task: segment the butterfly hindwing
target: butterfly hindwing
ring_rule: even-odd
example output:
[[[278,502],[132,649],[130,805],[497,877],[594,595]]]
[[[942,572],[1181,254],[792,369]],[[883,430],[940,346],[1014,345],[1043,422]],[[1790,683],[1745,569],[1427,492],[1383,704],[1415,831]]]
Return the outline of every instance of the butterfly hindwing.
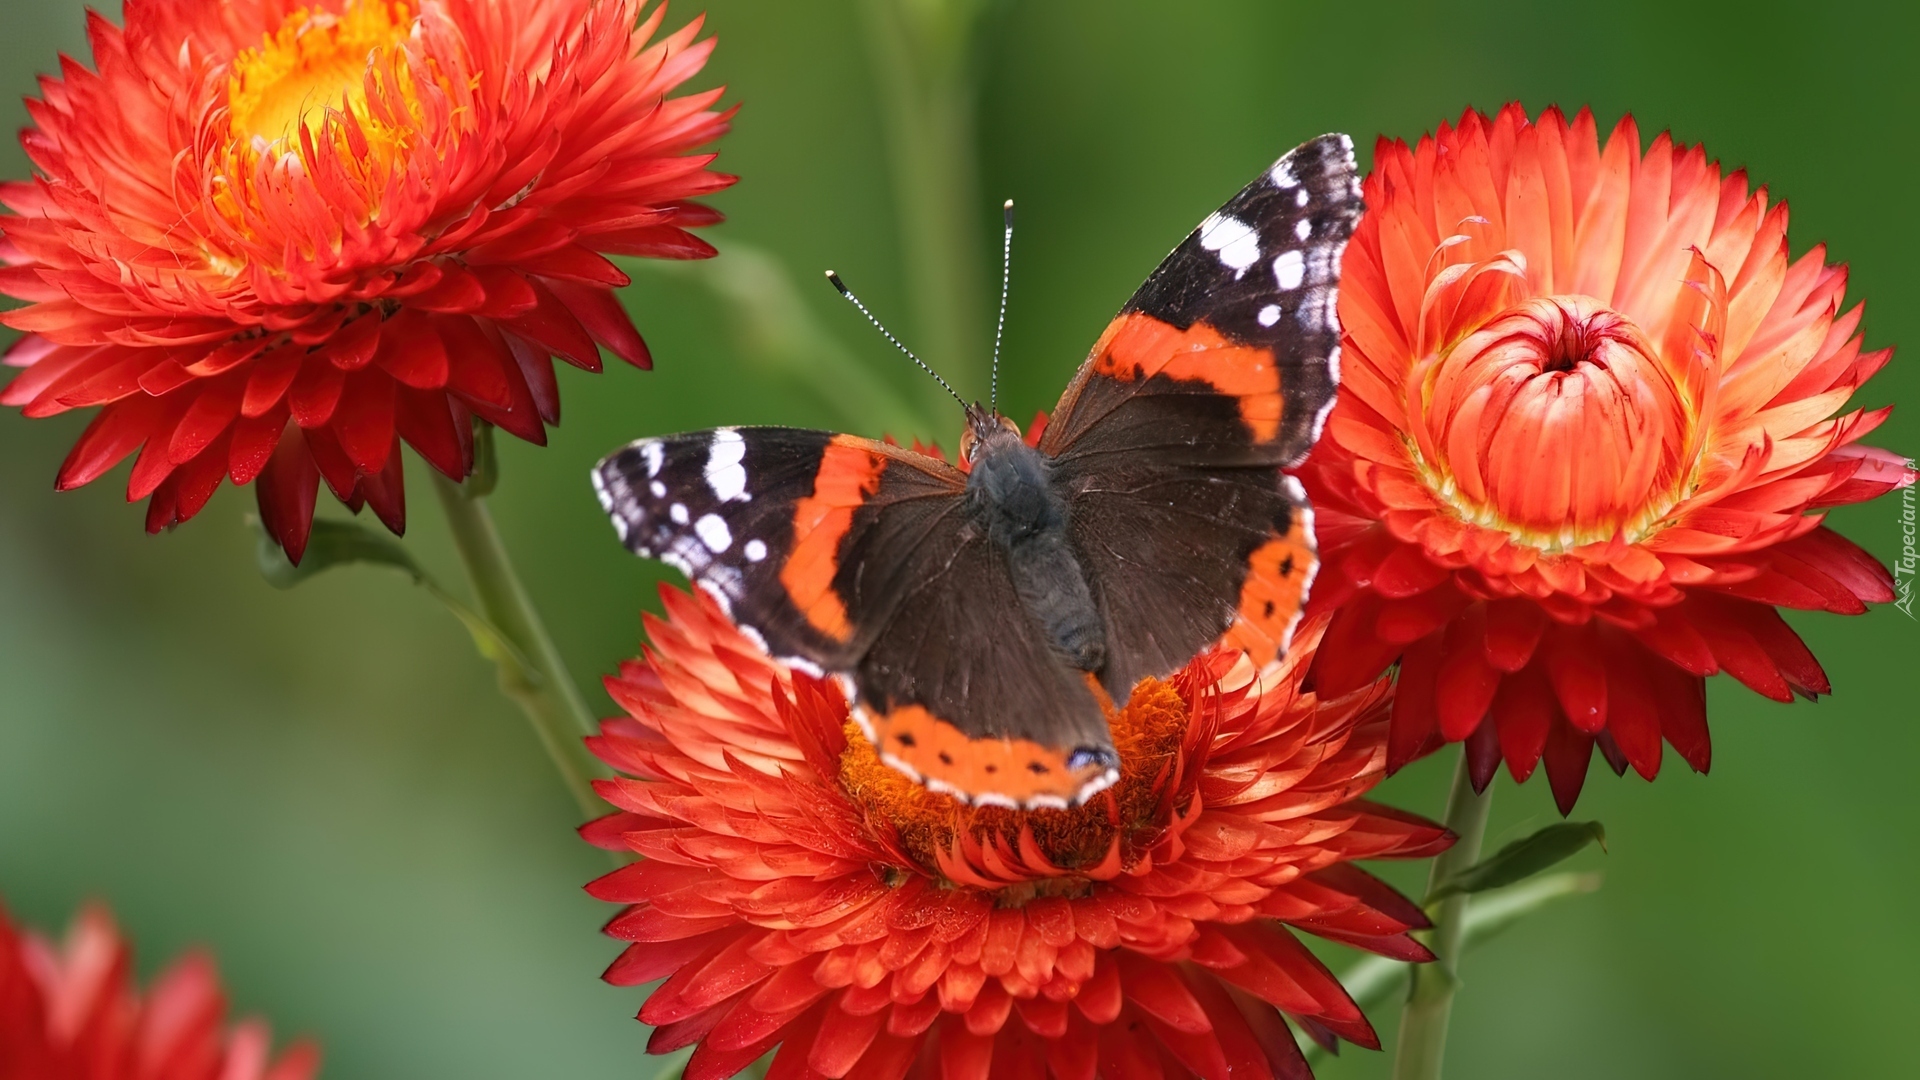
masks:
[[[1109,326],[1065,394],[1040,445],[1055,458],[1055,477],[1071,506],[1073,538],[1109,630],[1106,688],[1117,696],[1141,676],[1166,674],[1223,634],[1260,661],[1283,649],[1316,564],[1305,495],[1281,470],[1305,458],[1332,403],[1338,376],[1337,284],[1341,255],[1363,208],[1349,139],[1333,134],[1309,142],[1281,158],[1191,233],[1157,268]]]
[[[1112,781],[1113,745],[1102,708],[1084,676],[1065,665],[1017,594],[1003,554],[963,509],[950,519],[959,529],[915,529],[916,536],[889,538],[890,524],[875,524],[876,550],[902,557],[899,601],[855,673],[862,723],[884,760],[936,790],[949,791],[975,802],[1021,807],[1072,805]]]

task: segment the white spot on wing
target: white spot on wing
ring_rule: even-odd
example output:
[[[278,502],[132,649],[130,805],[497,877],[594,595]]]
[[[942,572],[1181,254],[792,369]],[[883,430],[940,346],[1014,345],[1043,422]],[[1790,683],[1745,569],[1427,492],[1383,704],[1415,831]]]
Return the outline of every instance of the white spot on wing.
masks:
[[[1332,245],[1314,248],[1308,256],[1307,269],[1310,278],[1315,284],[1325,283],[1333,277],[1333,261],[1335,250]]]
[[[625,514],[617,511],[615,500],[600,469],[596,467],[590,475],[598,500],[609,517],[620,541],[624,544],[627,540],[630,526]]]
[[[763,635],[755,627],[741,622],[737,627],[743,635],[747,637],[762,653],[768,652],[768,645]]]
[[[764,542],[758,539],[753,539],[748,541],[744,547],[745,557],[751,562],[760,562],[766,557],[768,550]]]
[[[1296,318],[1302,327],[1310,330],[1329,327],[1329,298],[1327,289],[1310,289],[1296,312]]]
[[[1297,250],[1288,250],[1276,257],[1273,263],[1273,269],[1278,287],[1283,290],[1295,290],[1301,285],[1305,275],[1305,263],[1302,253]]]
[[[1223,265],[1235,271],[1237,277],[1260,258],[1259,238],[1254,229],[1246,223],[1229,215],[1216,212],[1208,217],[1201,227],[1199,238],[1202,247],[1217,254]]]
[[[1262,327],[1271,327],[1278,321],[1282,313],[1280,306],[1269,304],[1260,309],[1257,315],[1257,320]]]
[[[1320,408],[1314,419],[1311,431],[1310,442],[1317,443],[1321,436],[1328,416],[1336,403],[1337,394],[1333,394]],[[1339,386],[1341,353],[1340,347],[1337,342],[1329,349],[1328,360],[1330,380],[1335,387]]]
[[[664,459],[664,449],[662,443],[657,440],[649,440],[639,444],[639,449],[646,463],[649,477],[657,477],[662,467]]]
[[[1119,776],[1118,770],[1110,768],[1097,777],[1089,781],[1076,793],[1074,801],[1075,805],[1084,804],[1086,800],[1093,795],[1110,787],[1117,783]]]
[[[1309,192],[1303,188],[1297,191],[1295,198],[1295,205],[1298,207],[1305,207],[1310,200]]]
[[[782,664],[816,678],[824,678],[825,674],[822,668],[817,664],[803,657],[793,656],[775,657]],[[869,742],[872,737],[869,733]]]
[[[722,428],[715,431],[709,446],[709,454],[705,469],[705,479],[719,501],[747,501],[747,475],[743,463],[746,450],[744,440],[736,429]]]
[[[1299,185],[1299,180],[1293,171],[1291,157],[1280,159],[1270,170],[1269,177],[1276,186],[1282,189],[1291,189]]]
[[[684,526],[690,521],[689,512],[684,504],[676,503],[669,508],[669,516],[675,524]]]
[[[731,619],[733,610],[732,606],[733,596],[729,594],[721,584],[707,577],[703,577],[695,581],[696,587],[711,597],[727,616]]]
[[[732,545],[732,535],[725,521],[716,514],[705,514],[694,525],[695,532],[710,551],[716,554],[724,552]]]
[[[1282,634],[1280,655],[1285,656],[1291,645],[1294,634],[1302,619],[1311,590],[1318,573],[1317,541],[1314,512],[1303,486],[1291,475],[1283,474],[1283,482],[1286,493],[1300,515],[1303,532],[1308,536],[1316,556],[1304,570],[1301,583],[1300,606]]]
[[[1296,223],[1295,232],[1296,238],[1302,241],[1306,241],[1310,238],[1312,231],[1312,221],[1308,218],[1303,218]]]

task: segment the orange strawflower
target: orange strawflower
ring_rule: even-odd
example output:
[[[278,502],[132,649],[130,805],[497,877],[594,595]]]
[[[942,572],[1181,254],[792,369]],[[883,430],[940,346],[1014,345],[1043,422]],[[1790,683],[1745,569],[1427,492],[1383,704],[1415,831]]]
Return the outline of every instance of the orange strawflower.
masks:
[[[1324,562],[1313,596],[1316,611],[1337,608],[1313,677],[1320,693],[1345,694],[1400,661],[1390,760],[1394,769],[1445,741],[1465,740],[1475,783],[1484,787],[1503,756],[1515,779],[1526,779],[1543,755],[1562,811],[1574,805],[1596,742],[1617,771],[1656,775],[1665,738],[1697,771],[1710,764],[1702,677],[1723,670],[1777,701],[1829,692],[1827,676],[1775,607],[1855,614],[1892,598],[1891,577],[1875,559],[1821,524],[1818,508],[1868,499],[1902,482],[1899,458],[1858,444],[1888,410],[1838,412],[1891,353],[1861,351],[1860,307],[1842,310],[1846,268],[1826,264],[1823,247],[1789,260],[1786,207],[1663,132],[1645,152],[1630,116],[1602,146],[1588,111],[1569,121],[1552,108],[1533,124],[1516,104],[1490,119],[1474,111],[1413,147],[1382,140],[1365,191],[1369,210],[1345,256],[1339,310],[1345,333],[1340,398],[1307,471]]]
[[[1282,1013],[1318,1038],[1378,1046],[1372,1028],[1332,975],[1293,935],[1296,929],[1406,960],[1431,958],[1406,932],[1427,924],[1418,907],[1352,863],[1357,858],[1425,858],[1451,841],[1440,826],[1359,799],[1385,772],[1385,680],[1330,701],[1299,690],[1302,660],[1254,672],[1239,653],[1211,650],[1169,681],[1144,680],[1111,722],[1123,763],[1120,783],[1073,810],[972,809],[920,787],[881,763],[852,721],[838,687],[774,663],[705,598],[663,589],[668,618],[647,620],[652,649],[606,684],[631,717],[607,721],[591,744],[600,758],[632,777],[598,784],[619,811],[584,828],[592,843],[644,858],[591,884],[592,895],[629,906],[606,930],[631,944],[604,976],[619,986],[663,980],[640,1010],[656,1054],[698,1044],[686,1071],[690,1080],[732,1076],[778,1045],[769,1077],[1094,1077],[1137,1065],[1161,1076],[1309,1077]],[[1292,655],[1309,655],[1320,627],[1304,627]]]
[[[90,482],[139,449],[127,495],[148,500],[147,528],[154,532],[195,515],[225,478],[257,485],[262,520],[296,562],[304,549],[320,478],[355,511],[366,504],[396,533],[405,528],[400,443],[455,480],[472,471],[474,416],[537,444],[560,413],[552,356],[597,372],[600,346],[643,368],[650,365],[646,347],[612,291],[628,280],[604,255],[704,258],[714,250],[683,230],[719,220],[692,199],[732,183],[691,150],[720,136],[730,114],[711,111],[720,91],[668,96],[702,68],[713,41],[697,41],[698,21],[649,46],[665,8],[641,18],[639,0],[127,0],[124,31],[97,13],[88,17],[96,70],[65,60],[60,78],[44,78],[22,141],[39,175],[0,186],[0,201],[18,216],[0,219],[0,292],[31,303],[0,318],[26,334],[5,357],[23,371],[0,395],[31,417],[102,407],[57,476],[62,490]]]
[[[0,909],[0,1080],[312,1080],[318,1071],[319,1054],[311,1044],[300,1044],[273,1058],[269,1031],[263,1023],[250,1019],[230,1028],[225,1023],[226,1004],[211,959],[192,953],[170,966],[143,995],[132,985],[133,959],[105,910],[91,906],[77,916],[63,947],[15,929]]]

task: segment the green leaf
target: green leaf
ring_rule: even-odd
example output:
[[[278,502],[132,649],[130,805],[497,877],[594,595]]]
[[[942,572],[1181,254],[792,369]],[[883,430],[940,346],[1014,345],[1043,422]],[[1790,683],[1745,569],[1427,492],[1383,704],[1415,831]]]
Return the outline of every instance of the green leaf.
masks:
[[[1605,851],[1605,830],[1598,821],[1586,822],[1560,822],[1546,827],[1529,836],[1505,845],[1496,854],[1450,877],[1435,888],[1427,899],[1428,904],[1461,893],[1475,893],[1516,883],[1539,873],[1577,853],[1591,843],[1598,843]]]
[[[260,529],[256,545],[256,556],[262,576],[276,588],[291,589],[323,571],[338,566],[359,563],[382,565],[401,570],[419,583],[427,584],[427,577],[408,551],[396,540],[350,521],[320,519],[313,521],[307,548],[302,563],[297,566],[289,561],[281,548],[264,529]]]
[[[540,685],[540,676],[521,650],[490,621],[440,586],[414,559],[410,552],[395,538],[347,520],[315,519],[302,562],[296,567],[258,521],[249,517],[257,532],[256,559],[262,576],[277,589],[290,589],[333,567],[355,564],[367,564],[400,570],[436,599],[465,626],[482,657],[514,669],[513,674],[530,686]]]

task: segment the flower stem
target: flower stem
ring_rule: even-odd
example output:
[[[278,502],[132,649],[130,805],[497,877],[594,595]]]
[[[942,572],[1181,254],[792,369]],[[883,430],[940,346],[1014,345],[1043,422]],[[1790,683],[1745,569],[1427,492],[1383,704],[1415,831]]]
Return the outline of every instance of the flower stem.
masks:
[[[1434,963],[1415,967],[1399,1032],[1392,1075],[1394,1080],[1439,1080],[1454,994],[1459,984],[1457,965],[1463,951],[1470,895],[1462,893],[1448,897],[1429,911],[1434,923],[1427,942],[1437,958]],[[1476,793],[1472,787],[1465,751],[1461,751],[1448,800],[1444,823],[1457,837],[1455,845],[1436,858],[1429,874],[1429,893],[1450,876],[1478,862],[1491,802],[1491,785],[1486,793]]]
[[[1465,918],[1465,949],[1472,949],[1542,908],[1563,898],[1595,892],[1603,884],[1600,873],[1563,872],[1530,879],[1517,884],[1479,894]],[[1365,958],[1337,976],[1349,995],[1363,1011],[1372,1011],[1399,989],[1419,966],[1376,954]],[[1330,1052],[1302,1031],[1296,1038],[1310,1064]]]
[[[917,335],[916,349],[967,393],[985,390],[986,340],[989,318],[982,287],[981,211],[975,125],[976,85],[974,55],[978,26],[985,7],[979,0],[866,0],[864,7],[869,49],[881,95],[896,205],[900,218]]]
[[[521,707],[582,813],[597,817],[606,807],[592,789],[591,780],[601,771],[580,740],[597,732],[595,721],[515,572],[483,497],[435,473],[432,478],[473,593],[486,619],[511,642],[525,662],[508,655],[494,656],[502,692]]]

